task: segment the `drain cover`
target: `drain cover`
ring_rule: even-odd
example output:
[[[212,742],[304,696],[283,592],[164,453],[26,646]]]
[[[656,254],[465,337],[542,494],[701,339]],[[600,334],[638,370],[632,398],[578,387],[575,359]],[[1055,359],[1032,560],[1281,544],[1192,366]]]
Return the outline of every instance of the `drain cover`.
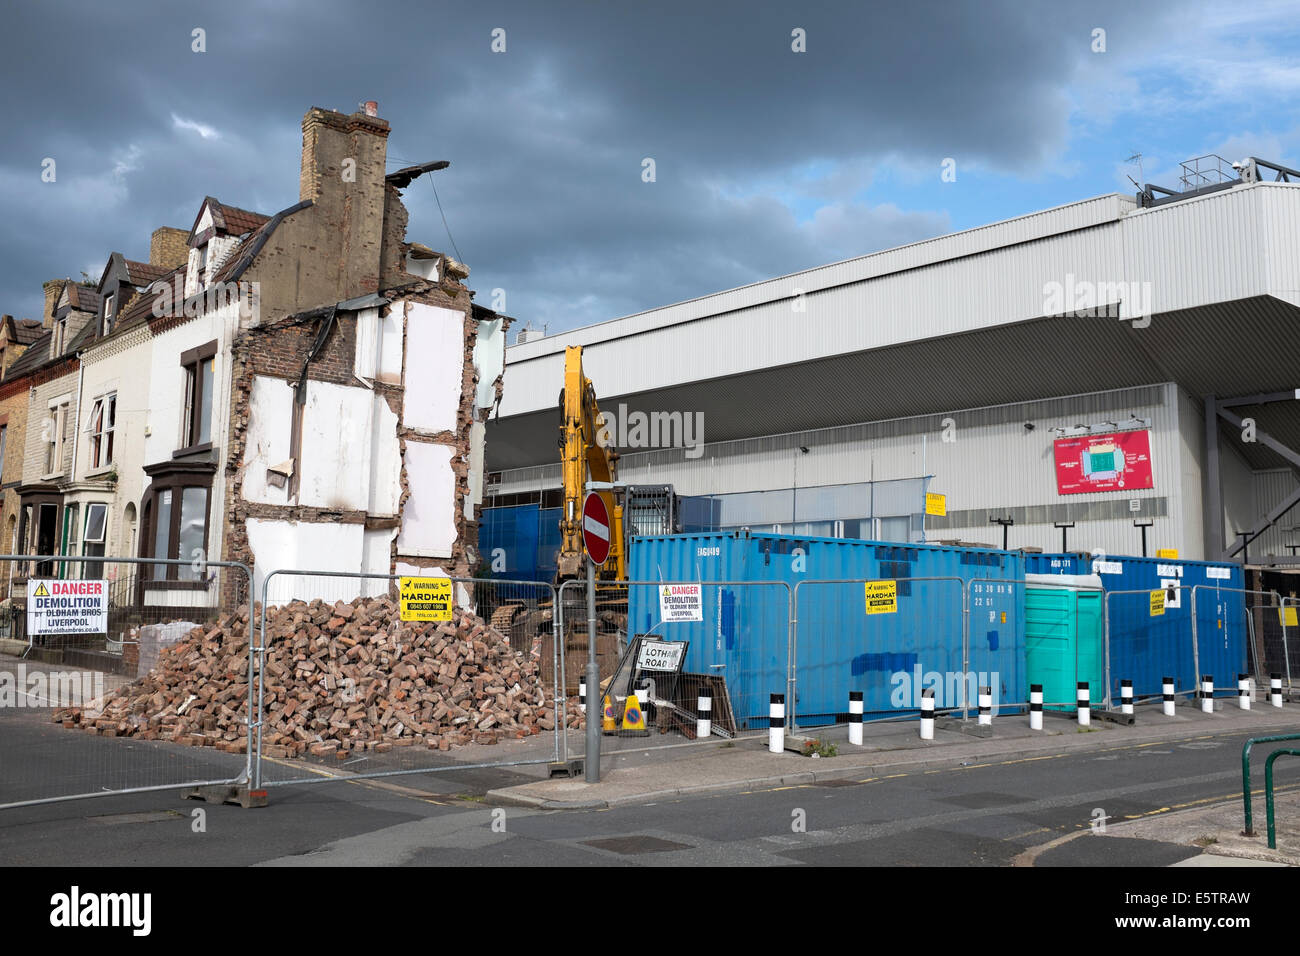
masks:
[[[692,848],[691,845],[679,843],[650,836],[627,836],[584,841],[584,845],[625,855],[661,852]]]

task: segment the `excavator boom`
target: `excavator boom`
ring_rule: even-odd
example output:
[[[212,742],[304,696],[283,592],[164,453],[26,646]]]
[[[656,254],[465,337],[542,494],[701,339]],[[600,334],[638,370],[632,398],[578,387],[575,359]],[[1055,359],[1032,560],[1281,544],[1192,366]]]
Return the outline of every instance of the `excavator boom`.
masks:
[[[582,537],[582,505],[588,481],[611,483],[616,479],[617,453],[606,447],[601,434],[601,420],[593,385],[583,372],[582,346],[570,346],[566,348],[564,388],[560,396],[561,423],[559,443],[562,451],[563,507],[557,577],[560,581],[584,576],[586,560]],[[623,506],[611,491],[599,490],[612,521],[609,557],[597,575],[603,580],[622,580],[626,579],[623,528]]]

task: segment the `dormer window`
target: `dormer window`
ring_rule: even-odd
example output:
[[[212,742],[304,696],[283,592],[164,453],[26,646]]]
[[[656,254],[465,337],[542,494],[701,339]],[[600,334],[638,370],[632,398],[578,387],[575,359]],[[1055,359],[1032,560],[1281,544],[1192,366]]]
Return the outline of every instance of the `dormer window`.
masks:
[[[208,243],[205,243],[198,248],[199,255],[198,268],[198,287],[200,291],[204,289],[206,285],[206,276],[208,257]]]
[[[54,324],[53,350],[52,357],[58,357],[63,353],[65,342],[67,322],[66,316],[56,320]]]
[[[107,336],[111,333],[113,325],[113,313],[116,296],[112,294],[105,296],[102,324],[102,336]]]

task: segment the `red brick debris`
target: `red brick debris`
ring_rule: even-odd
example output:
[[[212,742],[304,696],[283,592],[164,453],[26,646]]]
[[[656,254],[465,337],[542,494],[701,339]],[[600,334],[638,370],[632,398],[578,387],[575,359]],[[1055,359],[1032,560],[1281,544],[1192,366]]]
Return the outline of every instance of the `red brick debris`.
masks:
[[[451,623],[400,622],[394,600],[386,596],[345,602],[297,601],[267,610],[263,754],[272,757],[347,755],[356,751],[411,746],[440,750],[471,743],[490,744],[555,730],[555,696],[543,687],[540,662],[512,648],[505,636],[474,614],[456,607]],[[99,711],[92,707],[61,709],[53,717],[64,726],[109,736],[171,741],[237,753],[246,752],[248,737],[246,718],[249,680],[248,610],[222,618],[215,626],[196,628],[183,640],[161,652],[157,668],[107,697]],[[569,698],[567,726],[583,726],[577,700]]]

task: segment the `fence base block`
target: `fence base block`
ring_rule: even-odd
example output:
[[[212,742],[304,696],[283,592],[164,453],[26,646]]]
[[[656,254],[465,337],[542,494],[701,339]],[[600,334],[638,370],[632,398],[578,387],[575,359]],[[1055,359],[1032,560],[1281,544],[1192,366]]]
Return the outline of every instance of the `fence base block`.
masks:
[[[246,809],[267,807],[268,803],[267,789],[253,790],[246,786],[217,786],[194,787],[185,793],[185,799],[203,800],[209,804],[226,805],[224,804],[236,805]]]
[[[559,777],[567,777],[572,778],[581,776],[585,774],[584,759],[575,757],[564,761],[552,762],[548,764],[548,776],[552,778]]]
[[[935,726],[937,730],[945,730],[959,732],[971,736],[982,738],[993,738],[993,727],[988,725],[979,725],[975,719],[964,721],[957,718],[942,718],[935,718]]]
[[[799,734],[790,733],[788,729],[785,734],[783,743],[785,751],[801,754],[805,753],[805,749],[806,745],[815,743],[818,738]]]
[[[1091,714],[1100,720],[1120,725],[1130,726],[1135,725],[1135,714],[1125,714],[1120,711],[1094,709]]]

